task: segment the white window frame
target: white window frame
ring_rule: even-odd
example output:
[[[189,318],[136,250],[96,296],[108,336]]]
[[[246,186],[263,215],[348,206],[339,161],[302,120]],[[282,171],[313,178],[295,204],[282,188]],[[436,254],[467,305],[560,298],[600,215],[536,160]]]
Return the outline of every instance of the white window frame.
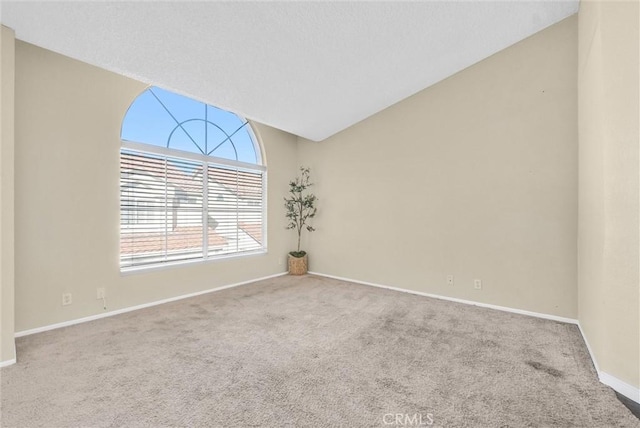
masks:
[[[220,255],[208,255],[208,237],[207,210],[208,190],[206,168],[203,169],[203,257],[189,260],[171,261],[165,261],[144,265],[124,266],[120,265],[120,272],[124,274],[134,272],[161,269],[188,264],[201,263],[266,254],[268,250],[267,245],[268,241],[267,232],[267,167],[262,164],[255,164],[189,152],[148,144],[122,140],[120,154],[124,151],[139,152],[143,154],[159,155],[189,161],[193,161],[207,165],[229,167],[250,172],[262,172],[262,187],[261,234],[262,239],[261,248],[257,250],[234,253],[227,253]],[[263,155],[251,126],[247,124],[249,132],[254,144],[257,159],[263,159]],[[123,221],[120,217],[119,230],[119,243],[122,238],[120,230]],[[119,249],[119,260],[121,255]]]

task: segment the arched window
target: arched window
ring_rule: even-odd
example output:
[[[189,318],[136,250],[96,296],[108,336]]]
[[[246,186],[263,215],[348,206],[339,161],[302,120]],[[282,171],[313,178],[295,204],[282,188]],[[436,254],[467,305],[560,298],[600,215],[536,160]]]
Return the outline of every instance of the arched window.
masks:
[[[156,87],[151,87],[138,96],[130,106],[123,120],[121,133],[120,204],[120,267],[124,269],[266,251],[264,236],[264,190],[266,169],[263,164],[259,147],[248,121],[232,113]]]

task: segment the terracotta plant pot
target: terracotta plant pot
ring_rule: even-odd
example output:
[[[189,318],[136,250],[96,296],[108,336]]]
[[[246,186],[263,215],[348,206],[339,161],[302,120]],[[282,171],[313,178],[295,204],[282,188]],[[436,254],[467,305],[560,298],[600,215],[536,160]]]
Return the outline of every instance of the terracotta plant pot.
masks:
[[[308,257],[306,254],[302,257],[294,257],[290,253],[288,257],[289,275],[303,275],[307,273],[308,269]]]

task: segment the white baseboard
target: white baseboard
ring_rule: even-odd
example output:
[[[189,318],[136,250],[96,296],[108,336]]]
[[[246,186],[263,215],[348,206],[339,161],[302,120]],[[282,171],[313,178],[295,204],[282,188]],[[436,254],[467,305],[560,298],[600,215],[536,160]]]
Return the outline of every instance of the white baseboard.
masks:
[[[578,323],[578,326],[584,342],[585,342],[588,351],[596,371],[598,373],[599,379],[601,371],[600,370],[596,359],[589,342],[580,323]]]
[[[315,275],[365,285],[397,291],[449,301],[492,309],[540,318],[573,324],[578,326],[586,345],[600,382],[610,387],[619,393],[636,402],[640,403],[640,389],[626,383],[607,373],[600,370],[589,343],[579,322],[575,319],[517,309],[455,298],[394,287],[363,281],[355,280],[347,278],[310,271],[309,273]]]
[[[607,373],[600,371],[599,376],[600,382],[610,387],[622,395],[639,404],[640,404],[640,388],[637,388]]]
[[[232,288],[260,281],[282,276],[287,274],[287,272],[280,273],[263,277],[201,291],[152,302],[129,307],[107,312],[72,320],[62,322],[22,331],[14,333],[16,338],[74,325],[113,316],[133,311],[163,304],[175,301]]]
[[[610,387],[619,393],[640,404],[640,389],[625,382],[607,373],[600,370],[596,358],[580,324],[576,319],[562,317],[518,309],[483,303],[422,292],[394,287],[310,271],[309,274],[370,286],[402,292],[449,301],[508,312],[578,325],[599,378],[600,382]],[[86,317],[22,331],[15,333],[15,337],[21,337],[91,321],[175,301],[210,293],[240,286],[285,275],[288,273],[286,272],[276,274],[193,293],[192,293],[143,304]],[[16,364],[16,358],[0,362],[0,368]]]
[[[9,360],[3,361],[0,362],[0,368],[6,367],[12,365],[16,363],[16,358],[14,358]]]
[[[422,292],[394,287],[363,281],[310,271],[309,274],[360,284],[402,292],[444,300],[503,311],[513,313],[568,323],[577,325],[582,335],[595,368],[600,382],[610,387],[619,393],[640,404],[640,389],[629,384],[607,373],[600,370],[597,361],[581,326],[579,322],[575,319],[540,313],[518,309],[477,302]]]
[[[578,324],[581,333],[599,378],[600,382],[610,387],[622,395],[635,402],[640,404],[640,389],[625,382],[605,372],[600,369],[597,361],[587,338],[581,325]]]
[[[540,318],[567,323],[572,324],[578,324],[578,320],[571,318],[562,317],[554,315],[540,313],[524,310],[483,303],[428,293],[395,287],[341,277],[311,271],[308,273],[315,275],[370,286],[408,293],[428,297],[459,303],[497,310]]]

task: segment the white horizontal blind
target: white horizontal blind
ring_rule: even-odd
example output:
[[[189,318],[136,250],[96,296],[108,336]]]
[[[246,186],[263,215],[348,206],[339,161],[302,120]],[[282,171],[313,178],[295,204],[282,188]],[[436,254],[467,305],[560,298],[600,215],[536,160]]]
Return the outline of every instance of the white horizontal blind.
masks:
[[[240,253],[258,250],[263,247],[262,196],[262,183],[263,177],[261,172],[251,172],[230,168],[210,165],[208,171],[208,199],[209,227],[215,227],[215,231],[226,241],[225,246],[209,239],[209,254],[219,254]]]
[[[249,171],[197,161],[181,159],[169,156],[122,149],[121,156],[120,261],[121,268],[161,264],[259,250],[263,249],[263,173],[259,171]]]

